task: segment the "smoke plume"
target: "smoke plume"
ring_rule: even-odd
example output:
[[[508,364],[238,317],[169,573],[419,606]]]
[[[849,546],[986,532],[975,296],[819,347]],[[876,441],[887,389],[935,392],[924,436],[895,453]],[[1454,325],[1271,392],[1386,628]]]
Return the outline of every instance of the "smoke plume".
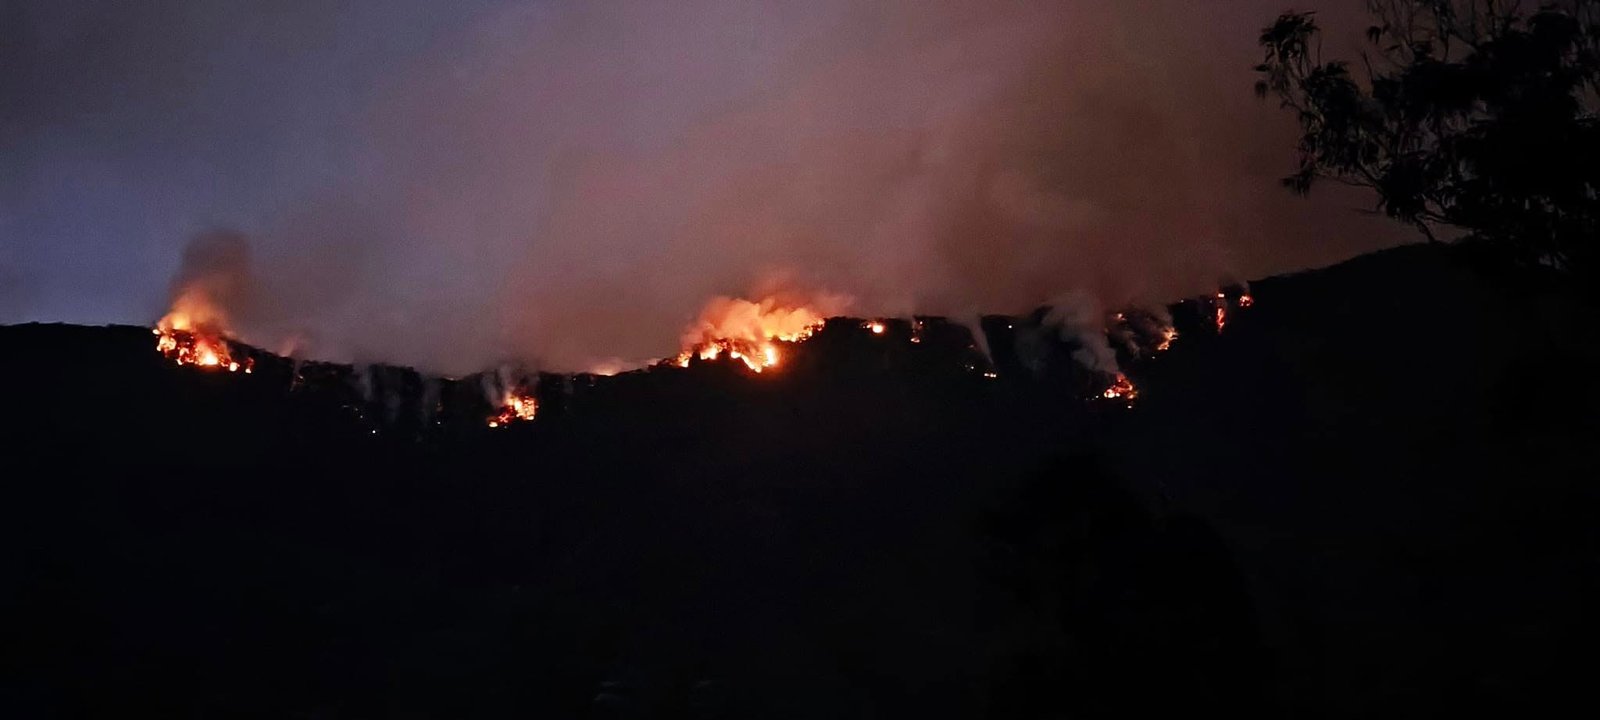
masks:
[[[1106,315],[1095,298],[1080,291],[1075,291],[1054,301],[1046,318],[1046,325],[1058,325],[1063,338],[1074,340],[1077,347],[1073,354],[1074,359],[1087,368],[1109,374],[1120,373],[1119,363],[1106,333]]]
[[[185,249],[180,267],[169,288],[170,309],[162,324],[175,324],[178,330],[226,334],[234,332],[235,318],[247,318],[254,299],[255,285],[251,272],[250,251],[247,239],[236,232],[215,231],[196,236]]]
[[[59,231],[53,198],[14,195],[93,159],[115,180],[95,186],[113,200],[171,214],[148,226],[173,229],[139,255],[175,257],[183,225],[203,218],[248,232],[254,255],[234,329],[244,340],[275,348],[294,338],[324,359],[387,361],[458,373],[509,362],[560,370],[622,367],[672,355],[709,299],[762,299],[766,282],[853,298],[850,311],[870,317],[1021,312],[1065,295],[1082,298],[1077,314],[1210,292],[1221,275],[1249,277],[1330,262],[1407,237],[1350,209],[1371,203],[1360,195],[1294,199],[1276,184],[1292,163],[1293,121],[1251,95],[1255,32],[1281,10],[1282,0],[1200,3],[1171,0],[1083,0],[1056,3],[922,2],[464,3],[448,14],[415,2],[384,3],[385,11],[303,4],[269,15],[219,3],[168,3],[160,23],[128,8],[99,32],[108,61],[68,77],[7,79],[34,97],[12,123],[40,142],[25,158],[24,182],[0,184],[26,229]],[[36,119],[119,80],[132,92],[101,101],[134,138]],[[22,12],[41,63],[86,36],[56,29],[48,43],[32,11]],[[1356,32],[1358,3],[1325,3],[1324,23]],[[166,158],[175,166],[159,198],[130,178],[156,178]],[[154,58],[138,54],[164,32],[190,32]],[[93,217],[110,227],[124,216],[115,207]],[[94,25],[94,16],[52,20]]]

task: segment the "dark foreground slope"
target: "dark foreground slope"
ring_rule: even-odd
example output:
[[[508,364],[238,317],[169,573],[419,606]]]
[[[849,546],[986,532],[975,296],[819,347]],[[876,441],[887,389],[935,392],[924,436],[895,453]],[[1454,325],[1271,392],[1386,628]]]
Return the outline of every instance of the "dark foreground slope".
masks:
[[[937,324],[915,345],[901,323],[879,338],[841,321],[798,348],[779,371],[756,377],[725,364],[540,382],[541,419],[502,431],[487,430],[479,380],[431,382],[401,369],[300,368],[265,355],[252,376],[202,373],[166,364],[143,328],[0,327],[4,481],[0,483],[0,713],[7,716],[370,717],[1089,717],[1213,711],[1260,717],[1436,716],[1457,708],[1521,711],[1580,697],[1591,672],[1596,591],[1596,344],[1589,338],[1590,306],[1547,284],[1482,274],[1449,250],[1405,248],[1254,286],[1257,303],[1216,336],[1193,305],[1176,309],[1184,335],[1168,354],[1129,366],[1145,393],[1134,408],[1081,400],[1093,381],[1070,370],[1070,346],[1039,350],[1024,319],[986,322],[1000,378],[984,379],[959,328]]]
[[[1589,715],[1599,626],[1594,615],[1600,587],[1600,344],[1592,333],[1596,310],[1578,288],[1557,289],[1535,279],[1479,271],[1471,258],[1437,248],[1414,247],[1358,258],[1335,268],[1257,283],[1263,302],[1213,349],[1174,362],[1147,382],[1150,399],[1114,443],[1115,468],[1175,509],[1205,518],[1223,537],[1249,580],[1251,600],[1275,661],[1272,676],[1288,715],[1334,717],[1467,714],[1526,715],[1571,699]]]

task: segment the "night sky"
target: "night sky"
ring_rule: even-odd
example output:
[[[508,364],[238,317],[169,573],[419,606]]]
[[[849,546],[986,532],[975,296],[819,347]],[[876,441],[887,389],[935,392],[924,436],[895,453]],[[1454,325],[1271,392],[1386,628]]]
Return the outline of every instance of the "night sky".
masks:
[[[1017,312],[1053,300],[1100,308],[1128,302],[1159,303],[1212,288],[1220,281],[1323,265],[1412,237],[1371,214],[1371,198],[1333,191],[1296,199],[1276,184],[1293,166],[1294,119],[1251,94],[1256,34],[1288,1],[846,2],[554,3],[493,0],[347,2],[212,0],[0,0],[0,322],[149,323],[162,314],[187,244],[216,230],[240,232],[250,245],[249,292],[232,311],[242,339],[334,360],[386,360],[456,373],[512,360],[565,370],[672,355],[684,325],[713,296],[846,294],[853,314]],[[1299,1],[1296,9],[1320,8],[1334,38],[1359,36],[1360,0]]]

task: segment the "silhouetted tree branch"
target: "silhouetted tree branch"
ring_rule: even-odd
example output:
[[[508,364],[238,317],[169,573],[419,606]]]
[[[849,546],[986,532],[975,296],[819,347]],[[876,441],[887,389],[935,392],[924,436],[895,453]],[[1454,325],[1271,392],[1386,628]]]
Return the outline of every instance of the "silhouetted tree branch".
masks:
[[[1385,214],[1417,227],[1430,241],[1437,241],[1432,226],[1452,226],[1465,231],[1465,238],[1502,250],[1517,262],[1594,272],[1593,252],[1600,239],[1600,128],[1596,116],[1600,63],[1600,0],[1558,0],[1537,6],[1513,0],[1367,0],[1373,23],[1365,35],[1372,48],[1361,53],[1360,77],[1346,61],[1321,58],[1319,28],[1313,13],[1286,13],[1262,31],[1258,42],[1265,52],[1255,90],[1260,97],[1276,96],[1302,127],[1297,168],[1283,183],[1294,192],[1306,194],[1318,180],[1329,179],[1373,189]]]

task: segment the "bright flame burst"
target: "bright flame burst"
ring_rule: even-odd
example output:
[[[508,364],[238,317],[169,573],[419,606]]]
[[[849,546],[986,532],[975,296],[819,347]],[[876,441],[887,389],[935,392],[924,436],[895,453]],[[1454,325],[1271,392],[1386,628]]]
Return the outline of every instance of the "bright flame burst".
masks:
[[[881,321],[875,321],[877,320],[863,323],[863,328],[868,330],[875,335],[882,335],[886,330],[886,325]]]
[[[254,360],[246,357],[242,363],[233,358],[228,343],[223,336],[227,325],[225,315],[204,293],[196,289],[189,289],[179,295],[169,312],[159,320],[153,332],[158,338],[156,349],[179,365],[191,365],[205,369],[252,372]]]
[[[719,296],[706,305],[696,323],[684,332],[683,339],[684,349],[675,361],[681,367],[688,367],[693,358],[715,360],[725,354],[731,359],[743,362],[750,370],[759,373],[779,365],[782,359],[779,343],[796,343],[806,339],[823,326],[826,316],[823,311],[807,306],[785,306],[770,297],[758,302]]]
[[[1118,373],[1113,383],[1102,392],[1102,397],[1109,400],[1122,400],[1130,402],[1138,397],[1139,392],[1130,380],[1122,373]]]
[[[505,427],[517,422],[525,422],[534,420],[537,414],[538,403],[533,395],[520,392],[508,392],[503,400],[499,412],[488,419],[488,427],[493,428]]]

